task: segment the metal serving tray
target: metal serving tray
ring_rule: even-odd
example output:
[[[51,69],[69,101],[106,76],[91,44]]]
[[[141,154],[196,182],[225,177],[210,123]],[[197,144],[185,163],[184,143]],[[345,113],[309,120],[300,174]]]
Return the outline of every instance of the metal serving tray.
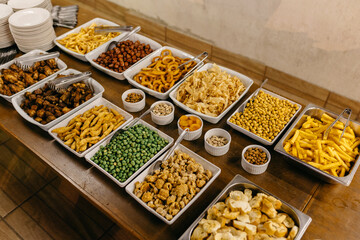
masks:
[[[129,182],[139,174],[146,168],[156,159],[168,149],[172,144],[174,140],[173,138],[162,132],[143,120],[141,119],[133,126],[140,124],[141,124],[158,133],[160,137],[161,137],[168,141],[169,143],[162,149],[150,159],[142,166],[128,178],[125,182],[121,182],[115,178],[110,174],[107,172],[97,164],[92,161],[91,158],[92,157],[99,151],[101,145],[102,146],[106,146],[111,140],[111,138],[108,138],[85,155],[85,158],[87,162],[94,166],[98,169],[118,185],[121,187],[125,187]],[[120,131],[119,127],[115,132]]]
[[[300,240],[310,224],[312,220],[309,216],[303,213],[287,203],[278,198],[274,195],[265,190],[253,183],[247,179],[237,174],[232,180],[223,190],[212,202],[184,233],[179,239],[182,240],[186,240],[190,239],[190,237],[194,229],[198,224],[200,220],[204,218],[206,214],[208,209],[215,204],[220,201],[225,201],[231,191],[238,190],[251,189],[255,194],[260,193],[264,193],[274,197],[282,202],[281,210],[289,215],[294,221],[299,228],[299,230],[294,240]]]
[[[337,177],[327,173],[289,154],[284,150],[283,146],[285,141],[292,137],[295,131],[300,128],[303,123],[305,122],[306,118],[304,115],[311,116],[320,119],[323,113],[326,113],[330,116],[336,119],[338,115],[324,108],[317,106],[313,104],[308,104],[295,122],[291,126],[282,138],[277,144],[274,149],[278,152],[290,158],[294,163],[310,173],[315,176],[329,183],[339,183],[346,186],[349,186],[360,164],[359,160],[360,156],[356,159],[354,164],[347,175],[343,177]],[[354,129],[354,131],[357,136],[360,136],[360,123],[353,121],[349,121],[349,126]],[[342,118],[339,120],[344,123],[346,122],[346,119]]]
[[[162,216],[153,209],[151,208],[139,198],[134,194],[135,184],[137,182],[143,182],[148,174],[149,176],[152,167],[151,166],[155,164],[155,162],[148,168],[139,175],[129,184],[125,188],[128,194],[129,194],[137,201],[149,211],[157,217],[169,225],[175,222],[199,197],[212,183],[221,173],[221,169],[215,165],[200,156],[184,146],[180,144],[176,149],[188,154],[191,157],[195,159],[195,161],[202,165],[206,169],[210,170],[213,175],[212,177],[200,191],[194,197],[188,204],[175,215],[173,219],[169,221]],[[163,162],[165,153],[158,159],[162,159]]]
[[[258,141],[265,145],[272,145],[279,137],[287,127],[297,115],[300,111],[302,107],[301,105],[297,103],[279,95],[265,89],[261,88],[260,90],[264,92],[281,100],[286,100],[293,104],[297,105],[299,107],[295,114],[293,115],[289,121],[279,133],[271,142],[262,138],[259,136],[237,125],[230,122],[230,120],[232,116],[239,112],[243,112],[245,109],[246,105],[251,99],[257,91],[256,91],[247,99],[240,106],[227,120],[227,124],[234,129]]]

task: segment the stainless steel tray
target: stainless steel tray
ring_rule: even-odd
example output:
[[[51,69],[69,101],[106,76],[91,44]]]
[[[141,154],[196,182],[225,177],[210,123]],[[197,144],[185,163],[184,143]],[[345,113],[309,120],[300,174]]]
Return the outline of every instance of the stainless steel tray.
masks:
[[[224,201],[231,191],[238,190],[242,190],[242,191],[246,188],[251,189],[255,193],[264,193],[274,197],[280,200],[282,204],[281,210],[289,215],[294,221],[299,228],[299,230],[294,240],[300,240],[308,227],[312,220],[309,216],[305,214],[283,201],[272,194],[253,183],[240,175],[236,175],[232,180],[223,190],[212,202],[208,207],[192,224],[184,233],[179,239],[182,240],[186,240],[190,239],[190,237],[194,229],[205,215],[208,209],[215,204],[220,201]]]
[[[284,150],[283,146],[284,142],[288,140],[294,133],[298,129],[299,129],[306,119],[305,115],[311,116],[320,119],[323,113],[326,113],[330,116],[336,119],[338,115],[324,108],[311,104],[307,105],[298,118],[291,126],[282,138],[277,144],[274,149],[278,152],[290,158],[292,162],[301,167],[313,175],[327,182],[332,183],[339,183],[344,185],[349,186],[360,164],[359,160],[360,156],[356,159],[354,164],[347,175],[343,177],[337,177],[327,173],[289,154]],[[354,121],[350,121],[349,126],[354,129],[355,134],[358,136],[360,135],[360,123]],[[344,123],[346,122],[346,119],[342,118],[339,120]]]
[[[243,112],[247,104],[257,91],[256,91],[247,99],[241,104],[239,108],[235,110],[231,116],[227,119],[227,124],[234,129],[258,141],[265,145],[271,146],[279,137],[287,127],[290,124],[300,111],[302,107],[301,105],[297,103],[279,95],[265,89],[261,88],[260,90],[264,92],[281,100],[286,100],[298,106],[299,107],[295,114],[293,115],[289,121],[279,133],[271,142],[239,126],[230,122],[231,117],[237,113],[239,112]]]

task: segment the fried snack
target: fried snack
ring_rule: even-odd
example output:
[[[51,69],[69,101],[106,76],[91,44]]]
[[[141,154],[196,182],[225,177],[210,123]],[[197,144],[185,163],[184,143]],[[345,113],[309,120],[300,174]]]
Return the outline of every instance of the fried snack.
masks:
[[[215,63],[212,68],[206,71],[196,72],[185,80],[180,86],[177,92],[176,99],[197,112],[199,112],[214,117],[218,116],[227,108],[240,97],[241,93],[245,90],[245,87],[239,78],[235,76],[232,76],[219,68]]]
[[[176,82],[180,80],[196,65],[196,61],[192,61],[179,68],[177,67],[191,59],[189,58],[181,58],[173,56],[171,50],[166,49],[161,52],[160,56],[157,56],[152,59],[152,63],[147,67],[142,69],[139,73],[135,75],[133,79],[140,84],[158,92],[163,93],[167,92]]]
[[[59,69],[55,60],[56,59],[49,59],[49,60],[37,62],[31,67],[27,70],[24,71],[15,64],[10,65],[8,69],[2,69],[0,73],[0,94],[10,96],[25,89],[26,88],[47,77],[60,70]]]
[[[337,177],[343,177],[348,174],[351,168],[359,154],[360,137],[355,135],[354,130],[349,126],[347,127],[343,136],[339,142],[339,138],[344,128],[344,123],[338,121],[330,131],[326,140],[324,136],[325,131],[335,119],[324,113],[319,120],[305,115],[306,120],[299,129],[295,130],[293,135],[284,143],[284,150],[291,155],[298,158],[307,163],[327,173]]]
[[[82,114],[77,116],[68,122],[67,126],[58,128],[52,130],[53,133],[57,133],[59,138],[67,145],[72,149],[78,152],[82,152],[86,150],[104,138],[119,127],[126,121],[123,116],[114,109],[110,109],[107,107],[100,105],[88,110]]]
[[[83,54],[84,55],[90,52],[101,45],[115,37],[120,35],[120,33],[118,32],[112,32],[104,34],[95,34],[94,29],[97,25],[93,22],[90,26],[83,28],[77,33],[73,33],[69,34],[65,37],[62,39],[56,41],[68,49],[77,53]]]
[[[85,102],[93,97],[93,93],[87,85],[83,82],[77,82],[79,83],[74,83],[65,89],[58,91],[50,89],[46,83],[43,87],[37,89],[32,92],[26,92],[24,95],[25,100],[21,103],[20,107],[31,117],[42,124],[46,124],[63,115]]]
[[[153,175],[147,175],[142,183],[138,182],[135,183],[135,187],[134,194],[167,220],[171,220],[174,216],[190,202],[193,198],[206,184],[212,177],[212,172],[209,170],[205,170],[202,165],[197,162],[187,154],[177,149],[172,157],[161,163],[161,169],[155,170]]]
[[[294,220],[288,214],[281,211],[282,201],[263,193],[254,194],[252,190],[244,188],[244,191],[235,190],[230,192],[225,201],[218,202],[208,209],[205,218],[201,219],[199,223],[193,231],[190,240],[217,239],[253,239],[257,240],[264,239],[284,239],[291,240],[295,239],[299,229]]]

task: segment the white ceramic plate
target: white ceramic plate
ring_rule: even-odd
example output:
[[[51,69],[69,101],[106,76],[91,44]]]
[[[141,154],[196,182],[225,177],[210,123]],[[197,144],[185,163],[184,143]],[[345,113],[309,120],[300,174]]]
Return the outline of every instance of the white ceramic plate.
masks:
[[[51,132],[57,128],[62,127],[66,127],[70,120],[71,120],[77,116],[82,114],[88,110],[93,108],[96,106],[104,105],[104,106],[117,111],[125,118],[126,122],[125,122],[118,128],[120,129],[125,127],[133,118],[133,116],[127,112],[104,98],[102,98],[102,97],[95,100],[91,103],[89,104],[85,107],[58,123],[48,130],[48,133],[58,142],[64,147],[68,150],[74,154],[79,157],[84,157],[86,154],[99,145],[104,141],[108,140],[107,139],[112,137],[115,132],[115,131],[111,132],[110,134],[100,141],[89,148],[85,151],[81,152],[80,153],[72,149],[67,145],[64,144],[64,141],[59,138],[56,133]]]
[[[119,25],[115,23],[101,18],[94,18],[88,22],[54,39],[54,43],[62,50],[76,58],[77,58],[83,61],[87,61],[87,60],[84,54],[77,53],[66,48],[58,42],[56,41],[64,38],[68,35],[73,33],[77,33],[80,32],[81,28],[84,28],[89,26],[93,23],[97,24],[95,25],[102,25],[115,26]],[[124,34],[125,33],[121,33],[118,37]],[[108,41],[112,41],[115,39],[112,39]],[[104,45],[108,43],[106,42],[106,43],[102,44]],[[96,49],[92,50],[95,51]],[[90,54],[91,52],[87,53]]]
[[[245,87],[245,89],[242,93],[239,98],[224,110],[219,116],[215,117],[209,116],[202,113],[196,111],[190,108],[176,99],[177,91],[180,86],[179,84],[170,94],[170,97],[176,105],[180,107],[186,111],[190,113],[195,114],[199,116],[204,120],[214,124],[218,123],[230,110],[235,105],[239,102],[239,101],[247,92],[250,88],[253,83],[253,80],[246,76],[233,70],[217,65],[219,66],[221,70],[225,71],[231,75],[236,76],[241,80]],[[204,71],[210,69],[213,65],[213,63],[207,63],[197,71]]]
[[[10,96],[0,94],[0,97],[2,97],[8,101],[11,102],[12,98],[17,97],[15,96],[21,95],[25,92],[29,90],[31,88],[39,85],[47,81],[55,76],[60,73],[64,71],[67,67],[67,65],[60,59],[56,58],[56,61],[58,65],[59,69],[59,71],[38,82],[23,90]],[[19,57],[20,58],[23,56],[32,56],[46,53],[45,51],[39,50],[33,50]],[[0,65],[0,70],[5,69],[6,69],[14,63],[18,58],[16,58],[2,65]]]
[[[139,63],[132,67],[128,69],[124,72],[124,75],[130,84],[137,88],[141,89],[147,93],[159,99],[167,99],[169,96],[170,92],[174,89],[184,81],[184,79],[180,79],[179,81],[174,84],[174,86],[164,93],[161,93],[146,87],[140,84],[133,79],[134,76],[141,71],[141,69],[145,68],[149,65],[151,64],[153,58],[157,56],[160,56],[162,51],[167,49],[171,50],[173,56],[183,58],[191,58],[195,57],[191,55],[178,49],[171,47],[165,46],[157,50],[145,58]],[[196,63],[197,62],[201,61],[199,59],[195,59]],[[203,64],[198,67],[200,68]]]
[[[118,185],[121,187],[124,187],[134,178],[146,168],[156,159],[168,149],[172,144],[174,140],[171,137],[157,129],[151,125],[141,119],[134,125],[141,124],[155,131],[159,134],[159,136],[163,138],[169,142],[168,144],[150,159],[124,182],[119,181],[110,174],[107,172],[97,164],[92,161],[91,158],[92,157],[99,151],[100,147],[101,146],[105,146],[109,143],[111,139],[109,138],[105,141],[92,150],[87,154],[85,156],[86,161],[87,161],[98,169],[112,180]]]
[[[15,9],[22,9],[38,7],[43,5],[45,1],[46,0],[9,0],[7,4],[11,7]]]
[[[20,106],[21,104],[24,100],[24,95],[22,94],[17,96],[12,99],[12,103],[15,109],[24,119],[46,131],[48,131],[51,127],[55,125],[74,113],[75,113],[92,102],[101,97],[104,91],[104,89],[95,79],[91,78],[85,81],[89,81],[92,85],[94,89],[94,94],[92,98],[65,114],[46,124],[42,124],[36,121],[25,112]],[[72,69],[66,69],[68,70],[62,72],[63,75],[74,74],[80,73],[79,71]],[[41,83],[43,84],[33,87],[30,88],[26,91],[32,92],[37,89],[42,87],[47,83],[45,82]],[[50,78],[54,79],[57,75]]]
[[[4,4],[0,4],[0,19],[1,21],[5,20],[3,21],[7,20],[7,19],[13,12],[12,8],[8,5]]]
[[[213,176],[200,191],[194,197],[188,204],[175,215],[171,221],[169,221],[163,217],[153,209],[151,208],[139,198],[134,194],[135,186],[135,182],[143,182],[148,174],[150,174],[150,169],[154,163],[129,183],[125,189],[127,193],[133,197],[137,201],[145,208],[167,224],[172,224],[199,198],[212,183],[221,173],[221,169],[184,146],[180,144],[176,149],[188,154],[191,157],[198,163],[202,165],[205,170],[210,170]],[[165,153],[159,159],[163,160]]]
[[[122,73],[119,73],[106,68],[100,65],[93,61],[93,60],[98,58],[100,54],[104,53],[106,51],[107,47],[110,43],[105,43],[86,55],[85,56],[88,62],[94,67],[115,78],[120,80],[124,80],[125,79],[124,74],[127,70],[131,69],[135,66],[137,65],[149,56],[153,54],[153,53],[150,54],[146,56],[133,65],[128,69]],[[135,34],[131,36],[130,36],[129,40],[134,41],[140,40],[139,41],[140,43],[149,44],[151,48],[155,51],[160,48],[161,48],[161,45],[155,41],[139,34]],[[122,34],[113,39],[114,40],[118,41],[120,39],[125,35]]]
[[[13,14],[9,17],[9,23],[12,27],[19,28],[34,28],[42,25],[46,23],[50,18],[50,12],[42,8],[30,8],[28,9],[21,10]]]

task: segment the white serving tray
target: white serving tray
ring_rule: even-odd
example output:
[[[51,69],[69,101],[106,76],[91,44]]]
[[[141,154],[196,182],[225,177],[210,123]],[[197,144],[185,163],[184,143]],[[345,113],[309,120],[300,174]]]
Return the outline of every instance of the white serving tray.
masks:
[[[140,84],[133,79],[134,76],[141,71],[141,69],[145,68],[152,63],[152,59],[157,56],[160,56],[162,51],[167,49],[171,50],[173,56],[183,58],[191,58],[195,57],[191,55],[178,49],[172,47],[164,46],[146,57],[138,64],[128,69],[124,72],[125,77],[131,85],[135,86],[134,87],[142,89],[145,92],[159,99],[163,99],[163,100],[168,98],[171,91],[179,85],[185,80],[184,78],[179,80],[176,84],[165,93],[161,93],[144,86]],[[197,64],[200,60],[196,58],[195,60]],[[197,68],[199,68],[204,65],[203,63]]]
[[[132,68],[137,65],[149,56],[153,54],[155,52],[153,52],[141,59],[125,71],[121,73],[116,72],[106,68],[100,65],[93,61],[93,60],[98,58],[101,54],[105,52],[107,48],[110,43],[109,42],[100,46],[94,50],[87,54],[85,56],[87,60],[92,66],[109,75],[115,78],[120,80],[124,80],[125,79],[124,74],[126,71]],[[140,43],[149,44],[151,48],[155,51],[160,48],[161,48],[161,45],[155,41],[139,34],[134,34],[128,38],[130,40],[134,42],[138,40]],[[120,40],[124,35],[122,34],[113,39],[114,40]]]
[[[43,79],[23,90],[10,96],[0,94],[0,96],[7,100],[7,101],[11,102],[12,98],[21,95],[25,92],[29,90],[31,88],[39,85],[45,82],[46,82],[54,76],[64,71],[67,67],[67,66],[61,59],[57,58],[55,60],[58,66],[59,70],[59,71]],[[7,69],[18,59],[19,59],[24,56],[33,56],[38,55],[41,53],[43,54],[47,52],[40,50],[33,50],[29,52],[4,64],[0,66],[0,71],[3,69]]]
[[[143,182],[148,174],[150,174],[150,170],[155,163],[154,163],[140,174],[127,185],[125,189],[128,194],[129,194],[145,208],[167,224],[172,224],[198,199],[200,195],[204,193],[205,191],[220,174],[221,173],[221,169],[184,146],[180,144],[176,149],[188,154],[189,156],[193,158],[207,170],[207,169],[211,171],[213,175],[212,177],[200,191],[194,197],[189,203],[174,216],[172,220],[168,220],[162,216],[153,209],[151,208],[144,202],[133,193],[135,189],[135,182]],[[158,158],[164,161],[165,154]]]
[[[271,146],[280,136],[290,123],[295,119],[297,115],[300,111],[302,107],[301,105],[286,98],[267,90],[262,88],[263,89],[259,89],[264,92],[281,100],[286,100],[293,104],[297,105],[298,109],[288,122],[275,138],[271,141],[266,140],[255,134],[235,124],[230,122],[231,117],[237,113],[239,112],[243,112],[245,109],[246,105],[254,95],[256,91],[247,99],[241,104],[239,108],[235,110],[233,114],[227,119],[227,124],[234,129],[256,140],[265,145]]]
[[[104,25],[113,26],[117,26],[119,25],[115,23],[105,19],[99,18],[95,18],[91,20],[74,29],[69,31],[58,37],[54,39],[54,43],[62,50],[76,58],[86,62],[87,61],[85,55],[86,54],[80,54],[68,49],[64,46],[57,42],[57,40],[60,40],[64,38],[68,35],[73,33],[77,33],[80,32],[81,28],[84,28],[89,26],[94,23],[97,25]],[[116,40],[116,38],[114,38],[105,43],[102,45],[105,45],[110,41]],[[121,33],[118,37],[125,34],[126,33]],[[93,51],[96,50],[95,48]]]
[[[93,97],[87,101],[65,114],[46,124],[42,124],[36,121],[25,112],[20,106],[21,104],[24,100],[24,94],[18,95],[12,99],[12,103],[15,109],[24,119],[33,124],[38,126],[44,130],[47,131],[53,126],[60,122],[64,119],[81,109],[92,102],[98,98],[102,97],[102,95],[104,91],[104,89],[101,84],[99,84],[96,80],[92,78],[89,78],[85,81],[90,81],[94,89]],[[66,69],[68,70],[62,72],[60,73],[65,75],[72,74],[82,73],[74,69]],[[34,86],[27,89],[27,92],[32,92],[37,89],[42,87],[47,83],[45,82],[40,85]],[[50,80],[55,78],[58,74],[56,74],[56,75],[49,79]]]
[[[94,166],[118,185],[121,187],[124,187],[134,178],[146,168],[156,159],[168,149],[172,144],[174,140],[174,139],[146,122],[140,119],[135,125],[141,124],[155,131],[159,134],[159,136],[163,138],[169,142],[166,146],[157,153],[154,157],[150,159],[127,179],[125,182],[120,182],[109,173],[107,172],[97,164],[92,161],[91,158],[92,157],[99,151],[101,145],[102,146],[106,146],[111,140],[111,138],[108,138],[85,155],[85,158],[87,162]],[[119,130],[118,128],[116,132]]]
[[[248,91],[253,83],[253,80],[246,76],[233,70],[227,68],[222,66],[218,65],[219,66],[221,70],[225,71],[231,75],[233,76],[237,76],[241,81],[245,87],[245,89],[238,99],[225,109],[219,116],[215,117],[209,116],[205,114],[196,111],[190,108],[176,99],[177,92],[181,84],[179,85],[170,93],[170,97],[176,105],[180,107],[186,111],[190,113],[195,114],[199,116],[204,120],[214,124],[218,123],[227,113],[230,109],[236,105],[239,101]],[[209,70],[208,69],[212,68],[213,64],[214,63],[208,63],[198,69],[199,73],[201,71]]]
[[[115,131],[112,132],[107,136],[103,139],[86,150],[82,152],[78,152],[72,149],[67,145],[65,145],[63,140],[61,140],[58,136],[58,134],[51,132],[55,129],[62,127],[66,127],[70,120],[71,120],[77,116],[82,114],[90,109],[95,108],[93,107],[102,105],[109,108],[109,109],[113,109],[119,112],[125,119],[126,121],[118,128],[124,128],[133,118],[133,116],[127,112],[104,98],[103,99],[102,97],[95,100],[89,104],[65,119],[58,123],[48,130],[48,133],[58,142],[64,147],[68,150],[74,154],[79,157],[84,157],[86,154],[99,145],[108,138],[111,138],[115,132]]]

